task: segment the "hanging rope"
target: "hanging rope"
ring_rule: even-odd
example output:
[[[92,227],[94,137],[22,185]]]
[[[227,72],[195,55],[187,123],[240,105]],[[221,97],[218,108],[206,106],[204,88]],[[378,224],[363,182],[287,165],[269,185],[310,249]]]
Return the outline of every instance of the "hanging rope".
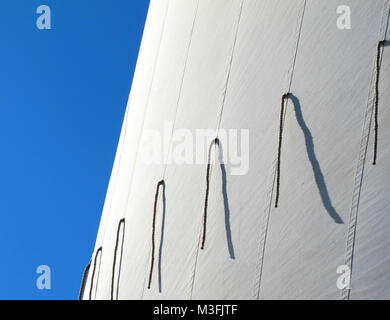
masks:
[[[82,300],[84,292],[87,276],[88,273],[90,268],[91,262],[91,260],[87,265],[84,270],[81,284],[79,293],[78,300]]]
[[[90,290],[89,295],[89,300],[91,300],[92,294],[93,285],[94,281],[95,274],[97,261],[97,258],[99,254],[99,251],[101,254],[102,250],[102,247],[100,247],[96,252],[94,260],[94,264],[91,280]]]
[[[289,97],[290,93],[286,93],[282,95],[281,107],[280,118],[279,139],[278,151],[277,168],[277,184],[276,189],[275,208],[279,207],[278,206],[279,197],[280,191],[280,175],[281,153],[282,141],[283,125],[283,121],[285,109],[285,102]]]
[[[152,233],[152,253],[150,270],[149,277],[148,285],[148,289],[150,289],[152,278],[154,262],[155,242],[155,225],[156,217],[157,205],[160,187],[164,185],[164,180],[162,180],[158,182],[155,195],[154,208],[153,214]]]
[[[377,154],[378,136],[378,108],[379,90],[379,86],[380,64],[380,55],[381,47],[383,47],[385,43],[385,40],[381,40],[380,42],[379,40],[377,47],[376,67],[376,71],[375,92],[374,113],[374,150],[373,165],[376,165]]]
[[[111,300],[113,300],[114,285],[115,271],[116,262],[117,252],[119,240],[119,236],[121,225],[125,223],[125,218],[122,218],[119,222],[117,230],[116,241],[114,253],[113,262],[112,274],[111,287]]]
[[[208,155],[207,171],[206,176],[206,190],[204,208],[203,229],[203,234],[202,239],[201,250],[203,250],[205,245],[206,237],[207,214],[208,206],[209,185],[210,180],[211,160],[211,151],[213,146],[215,145],[219,145],[219,139],[215,138],[211,143],[209,148]]]

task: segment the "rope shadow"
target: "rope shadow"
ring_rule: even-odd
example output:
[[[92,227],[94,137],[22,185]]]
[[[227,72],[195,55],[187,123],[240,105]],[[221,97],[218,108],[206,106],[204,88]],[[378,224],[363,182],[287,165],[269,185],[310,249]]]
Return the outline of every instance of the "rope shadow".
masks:
[[[219,160],[222,177],[222,192],[224,204],[224,208],[225,228],[226,232],[227,244],[229,255],[231,259],[235,259],[234,248],[231,234],[230,217],[230,210],[227,192],[227,177],[225,165],[223,161],[223,148],[220,140],[217,138],[212,141],[212,142],[209,148],[208,163],[207,169],[206,184],[207,182],[206,191],[204,213],[204,219],[203,236],[201,249],[203,250],[205,245],[206,235],[207,212],[208,206],[208,200],[209,188],[211,165],[210,160],[212,147],[216,144],[219,148],[219,153],[218,160]]]
[[[307,153],[310,162],[312,167],[315,179],[321,198],[323,204],[326,210],[335,223],[339,224],[343,224],[344,222],[336,211],[332,204],[321,168],[315,153],[313,139],[311,132],[307,126],[304,120],[299,99],[290,92],[289,97],[293,103],[297,121],[304,135]]]

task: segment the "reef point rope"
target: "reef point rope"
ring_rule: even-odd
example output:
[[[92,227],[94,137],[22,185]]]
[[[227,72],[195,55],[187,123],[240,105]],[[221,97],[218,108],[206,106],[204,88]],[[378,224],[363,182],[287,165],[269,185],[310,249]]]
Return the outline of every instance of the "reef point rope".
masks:
[[[114,252],[113,263],[112,273],[111,286],[111,300],[113,300],[114,285],[115,271],[116,262],[119,239],[119,236],[121,225],[125,223],[125,218],[123,218],[119,221],[117,231],[115,248]]]
[[[208,155],[207,171],[206,176],[206,190],[204,206],[203,230],[202,242],[201,246],[201,250],[203,250],[205,245],[206,237],[207,214],[208,206],[208,202],[209,188],[210,180],[211,160],[211,151],[213,146],[215,145],[219,145],[219,139],[215,138],[211,143],[209,148]]]
[[[91,300],[92,294],[93,285],[94,281],[95,274],[97,261],[97,256],[98,258],[99,253],[102,253],[102,247],[100,247],[96,252],[94,260],[94,264],[91,280],[91,282],[89,294],[89,300]]]
[[[89,271],[91,264],[91,260],[87,265],[84,270],[81,284],[79,293],[78,300],[82,300],[84,292],[86,281],[87,275]]]
[[[286,93],[282,95],[281,106],[280,118],[279,139],[278,151],[277,168],[277,182],[276,189],[275,208],[279,207],[278,206],[278,204],[280,193],[280,177],[281,157],[282,138],[283,128],[283,121],[285,109],[285,101],[289,98],[290,94],[291,93]]]
[[[373,165],[376,165],[377,154],[378,136],[378,108],[379,90],[379,86],[380,64],[380,59],[381,47],[383,47],[385,43],[385,40],[382,40],[378,42],[377,47],[376,68],[375,92],[374,111],[374,148]]]
[[[163,186],[164,186],[164,180],[162,180],[158,182],[155,195],[154,208],[153,214],[152,233],[152,250],[151,263],[149,277],[148,285],[148,289],[150,289],[152,278],[154,262],[155,242],[155,225],[156,217],[157,205],[160,187]]]

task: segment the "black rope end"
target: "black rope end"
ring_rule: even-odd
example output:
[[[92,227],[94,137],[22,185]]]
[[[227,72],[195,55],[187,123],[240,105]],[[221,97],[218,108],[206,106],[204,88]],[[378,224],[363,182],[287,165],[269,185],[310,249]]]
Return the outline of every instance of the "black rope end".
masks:
[[[288,93],[283,94],[282,98],[285,99],[289,98],[289,97],[291,93],[290,92],[286,92]]]

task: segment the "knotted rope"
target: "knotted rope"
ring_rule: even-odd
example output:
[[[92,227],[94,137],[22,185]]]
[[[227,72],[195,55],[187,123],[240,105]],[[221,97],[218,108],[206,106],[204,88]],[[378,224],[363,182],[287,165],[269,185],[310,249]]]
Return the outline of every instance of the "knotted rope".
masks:
[[[115,271],[116,262],[117,252],[119,240],[119,236],[121,225],[125,223],[125,218],[123,218],[119,221],[117,231],[115,248],[114,252],[113,263],[112,273],[111,286],[111,300],[113,300],[114,285]]]
[[[205,245],[206,237],[207,216],[208,204],[209,187],[210,181],[211,161],[211,151],[213,146],[215,145],[219,145],[219,140],[220,139],[216,138],[211,142],[208,152],[208,161],[207,165],[206,182],[206,190],[204,206],[203,230],[202,242],[201,246],[201,250],[203,250]]]
[[[94,260],[94,264],[91,280],[91,282],[89,294],[89,300],[91,300],[92,294],[93,285],[94,281],[95,274],[97,261],[97,258],[99,254],[99,252],[102,253],[102,247],[100,247],[96,252]]]
[[[154,262],[155,242],[155,225],[156,217],[157,205],[160,187],[164,185],[164,180],[162,180],[158,182],[155,195],[154,208],[153,214],[152,233],[152,250],[151,263],[149,277],[148,285],[148,289],[150,289],[152,278]]]
[[[380,64],[380,59],[381,47],[383,47],[385,43],[385,40],[382,40],[378,42],[377,47],[376,68],[376,72],[375,91],[374,112],[374,150],[373,165],[376,165],[377,154],[378,136],[378,110],[379,90],[379,86]]]
[[[290,93],[286,93],[282,95],[281,106],[280,118],[279,139],[278,151],[277,168],[277,182],[276,189],[275,208],[277,208],[278,207],[278,203],[280,194],[280,177],[281,157],[282,138],[283,128],[283,121],[285,109],[285,102],[289,97]]]
[[[87,276],[88,273],[91,265],[91,260],[85,268],[83,273],[82,280],[79,293],[78,300],[82,300],[85,288],[85,287]]]

